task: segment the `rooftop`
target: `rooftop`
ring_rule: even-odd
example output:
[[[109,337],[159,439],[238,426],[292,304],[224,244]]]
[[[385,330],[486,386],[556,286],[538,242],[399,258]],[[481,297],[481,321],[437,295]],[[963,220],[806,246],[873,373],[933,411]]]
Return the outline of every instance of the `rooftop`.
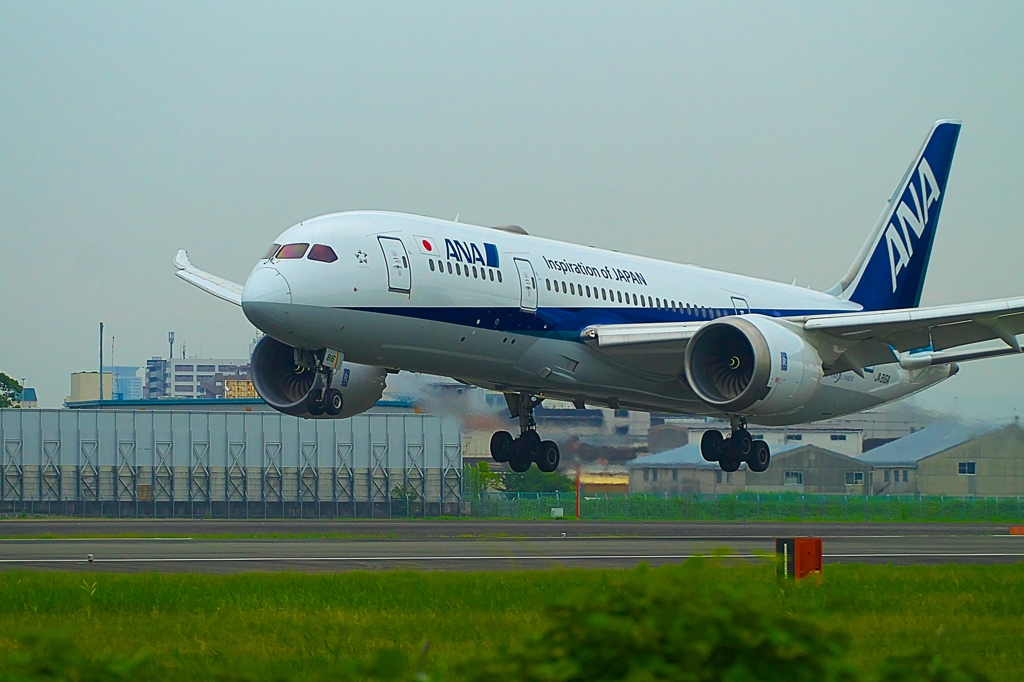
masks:
[[[940,453],[985,434],[1000,429],[998,425],[979,423],[972,424],[948,421],[936,423],[921,430],[889,443],[882,445],[863,454],[859,459],[874,465],[912,465],[923,459]]]

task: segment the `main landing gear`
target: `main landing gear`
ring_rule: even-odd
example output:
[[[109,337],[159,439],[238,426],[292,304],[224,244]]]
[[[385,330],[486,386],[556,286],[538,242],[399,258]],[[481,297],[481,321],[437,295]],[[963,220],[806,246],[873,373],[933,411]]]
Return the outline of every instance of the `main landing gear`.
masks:
[[[493,434],[490,443],[490,453],[495,462],[507,462],[512,471],[519,473],[527,471],[532,463],[536,463],[539,470],[546,473],[555,472],[561,459],[559,449],[555,442],[541,439],[537,431],[533,413],[535,408],[544,400],[526,393],[506,395],[511,415],[520,419],[520,434],[516,439],[507,431],[499,431]]]
[[[742,462],[746,462],[750,470],[758,473],[766,471],[770,464],[770,448],[763,440],[754,440],[746,427],[746,419],[731,417],[731,435],[726,439],[721,432],[713,430],[705,432],[701,440],[701,454],[706,461],[717,462],[722,470],[728,472],[736,472]]]

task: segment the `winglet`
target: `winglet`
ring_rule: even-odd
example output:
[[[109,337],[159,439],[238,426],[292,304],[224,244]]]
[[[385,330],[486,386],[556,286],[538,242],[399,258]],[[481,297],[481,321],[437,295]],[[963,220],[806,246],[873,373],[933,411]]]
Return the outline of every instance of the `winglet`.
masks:
[[[240,306],[243,285],[227,280],[196,268],[189,259],[186,250],[180,249],[174,259],[174,264],[177,271],[176,276],[193,285],[221,299]]]
[[[193,263],[189,260],[186,249],[179,249],[174,260],[174,264],[177,270],[181,270],[194,269]]]

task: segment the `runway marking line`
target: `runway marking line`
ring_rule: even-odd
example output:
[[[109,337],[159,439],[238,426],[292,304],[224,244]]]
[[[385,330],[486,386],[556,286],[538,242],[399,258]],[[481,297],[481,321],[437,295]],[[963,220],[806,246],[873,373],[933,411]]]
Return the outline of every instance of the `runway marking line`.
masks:
[[[178,557],[112,558],[94,558],[93,563],[188,563],[211,562],[367,562],[444,561],[538,561],[684,559],[709,556],[705,554],[673,554],[653,555],[603,555],[513,556],[484,555],[474,556],[372,556],[350,557]],[[847,558],[956,558],[971,557],[986,558],[1009,557],[1024,557],[1024,552],[944,552],[940,553],[923,552],[919,553],[871,553],[823,554],[824,558],[836,559]],[[68,563],[89,563],[84,559],[43,559],[20,558],[16,559],[0,559],[0,564]],[[723,558],[755,559],[766,558],[766,554],[729,554]]]

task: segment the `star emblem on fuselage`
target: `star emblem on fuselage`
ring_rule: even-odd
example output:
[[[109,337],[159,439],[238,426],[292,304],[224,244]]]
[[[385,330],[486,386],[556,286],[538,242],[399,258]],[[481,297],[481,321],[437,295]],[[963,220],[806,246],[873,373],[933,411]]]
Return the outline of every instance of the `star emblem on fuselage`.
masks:
[[[354,254],[359,264],[367,264],[368,260],[367,254],[361,249]]]

